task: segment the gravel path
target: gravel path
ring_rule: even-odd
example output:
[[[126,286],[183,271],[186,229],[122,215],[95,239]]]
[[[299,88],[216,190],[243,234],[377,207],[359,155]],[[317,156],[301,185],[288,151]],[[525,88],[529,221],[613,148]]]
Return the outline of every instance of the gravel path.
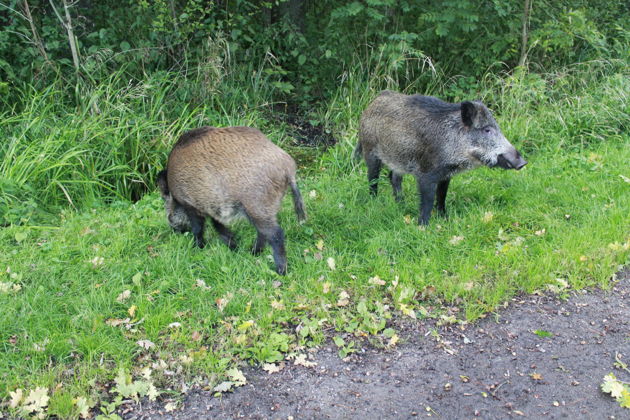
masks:
[[[406,341],[391,351],[368,349],[352,356],[347,363],[340,359],[334,346],[322,348],[311,356],[318,366],[309,368],[291,365],[277,373],[269,374],[259,369],[245,369],[248,384],[219,399],[211,397],[210,392],[194,391],[186,396],[179,410],[168,413],[158,404],[128,407],[123,417],[127,419],[213,419],[254,418],[258,419],[349,418],[371,419],[429,417],[448,419],[564,418],[577,419],[629,419],[630,410],[621,408],[610,396],[601,392],[599,387],[605,375],[613,371],[621,379],[630,381],[630,373],[614,368],[616,352],[626,362],[630,362],[630,269],[618,273],[619,280],[611,290],[576,294],[564,301],[552,297],[530,296],[516,298],[508,308],[466,327],[452,326],[438,328],[440,340],[428,333],[434,327],[433,323],[419,322],[414,325],[405,324],[402,334]],[[551,337],[541,337],[533,333],[534,329],[551,332]]]

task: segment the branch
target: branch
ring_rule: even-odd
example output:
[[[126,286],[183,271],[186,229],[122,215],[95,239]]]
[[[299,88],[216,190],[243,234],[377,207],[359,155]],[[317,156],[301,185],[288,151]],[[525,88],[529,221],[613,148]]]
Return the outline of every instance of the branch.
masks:
[[[524,66],[525,64],[527,53],[528,30],[529,18],[532,4],[532,0],[525,0],[522,22],[521,45],[521,51],[518,66]]]

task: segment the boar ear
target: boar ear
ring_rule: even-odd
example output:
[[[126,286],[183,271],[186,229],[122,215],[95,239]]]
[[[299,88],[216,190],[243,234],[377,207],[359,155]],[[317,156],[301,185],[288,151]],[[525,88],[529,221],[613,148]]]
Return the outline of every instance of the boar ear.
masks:
[[[168,188],[167,179],[167,170],[163,170],[158,173],[157,177],[157,181],[156,181],[161,193],[162,196],[165,200],[170,194],[170,192]]]
[[[461,102],[461,115],[463,123],[467,127],[472,127],[478,111],[474,103],[469,101]]]

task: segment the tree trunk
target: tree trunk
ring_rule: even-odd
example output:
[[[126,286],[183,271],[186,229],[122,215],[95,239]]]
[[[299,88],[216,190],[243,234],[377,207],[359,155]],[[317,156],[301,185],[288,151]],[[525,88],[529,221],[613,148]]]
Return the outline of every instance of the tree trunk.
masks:
[[[23,0],[23,9],[26,17],[30,26],[31,31],[33,38],[33,42],[37,47],[44,59],[45,63],[52,64],[49,59],[47,53],[45,49],[42,41],[38,33],[33,19],[31,13],[29,4],[27,0]]]
[[[518,66],[524,66],[526,61],[527,53],[527,44],[529,32],[529,18],[531,10],[531,0],[524,0],[524,8],[522,20],[521,46],[521,51]]]

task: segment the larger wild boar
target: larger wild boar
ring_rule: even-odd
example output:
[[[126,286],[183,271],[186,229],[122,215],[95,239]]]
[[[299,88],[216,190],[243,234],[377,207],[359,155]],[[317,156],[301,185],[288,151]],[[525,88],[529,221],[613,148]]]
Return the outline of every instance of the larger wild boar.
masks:
[[[204,127],[186,132],[179,138],[169,156],[167,169],[158,174],[158,185],[164,200],[169,223],[175,229],[181,231],[191,230],[198,246],[203,248],[205,218],[209,217],[220,237],[231,249],[236,246],[234,236],[227,226],[232,220],[245,216],[257,229],[258,235],[252,251],[259,254],[267,243],[271,244],[277,273],[286,274],[286,258],[284,234],[277,221],[277,214],[287,187],[292,189],[295,210],[300,221],[305,220],[304,206],[296,181],[296,164],[288,154],[269,140],[258,129],[246,127],[232,127],[222,128]]]
[[[416,177],[418,189],[421,198],[419,224],[427,225],[437,195],[437,210],[445,215],[445,200],[451,176],[457,173],[483,165],[508,169],[520,169],[527,163],[504,136],[488,108],[479,101],[456,103],[448,103],[433,97],[417,95],[406,95],[390,91],[382,91],[362,114],[360,122],[359,141],[355,150],[355,157],[363,156],[366,162],[371,193],[376,196],[378,177],[383,163],[391,169],[390,178],[396,200],[401,200],[402,174],[411,174]]]

